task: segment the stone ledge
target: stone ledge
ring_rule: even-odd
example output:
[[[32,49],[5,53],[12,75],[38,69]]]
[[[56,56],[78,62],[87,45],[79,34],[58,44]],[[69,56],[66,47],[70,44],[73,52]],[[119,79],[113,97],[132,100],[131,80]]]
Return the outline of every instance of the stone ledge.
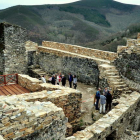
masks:
[[[101,59],[93,56],[94,57],[79,54],[69,52],[61,50],[50,48],[45,47],[41,46],[39,46],[38,49],[39,52],[50,53],[50,54],[54,54],[61,57],[67,57],[65,56],[70,57],[76,57],[80,58],[89,59],[94,61],[98,63],[98,64],[107,63],[107,64],[111,62],[108,60]]]
[[[40,80],[39,80],[35,78],[29,77],[31,76],[19,74],[18,76],[19,78],[19,84],[24,87],[28,89],[30,91],[35,91],[32,93],[27,93],[15,96],[21,99],[23,99],[29,102],[41,101],[42,102],[50,101],[56,105],[57,106],[63,108],[64,114],[65,112],[66,117],[68,117],[70,123],[72,120],[77,122],[81,115],[81,109],[82,95],[80,91],[69,88],[63,87],[58,85],[54,85],[46,83],[40,83]],[[37,92],[37,91],[41,91],[42,92]]]
[[[92,140],[103,139],[105,138],[114,131],[117,130],[117,132],[120,128],[121,130],[122,124],[127,126],[124,127],[127,127],[129,123],[129,122],[126,117],[128,117],[134,115],[132,112],[136,109],[137,105],[140,100],[140,94],[136,92],[131,93],[133,94],[127,95],[125,96],[124,100],[122,99],[118,100],[120,101],[118,105],[108,113],[102,117],[102,118],[97,121],[92,125],[88,127],[83,130],[76,133],[71,137],[70,137],[65,140],[87,140],[94,139]],[[122,132],[120,135],[121,135],[124,133]]]
[[[70,52],[73,53],[84,55],[92,57],[94,57],[107,60],[112,61],[117,58],[117,54],[113,52],[105,51],[94,49],[83,47],[75,45],[61,43],[48,41],[43,41],[42,44],[42,46],[51,48],[56,49],[57,49]]]

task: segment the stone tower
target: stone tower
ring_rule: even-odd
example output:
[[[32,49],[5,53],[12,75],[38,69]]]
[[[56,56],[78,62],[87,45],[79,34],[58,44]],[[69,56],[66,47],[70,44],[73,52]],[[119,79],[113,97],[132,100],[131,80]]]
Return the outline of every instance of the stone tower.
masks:
[[[27,73],[27,68],[26,55],[25,44],[27,40],[27,34],[26,30],[16,25],[12,25],[8,23],[0,23],[0,74],[5,74],[22,73]]]

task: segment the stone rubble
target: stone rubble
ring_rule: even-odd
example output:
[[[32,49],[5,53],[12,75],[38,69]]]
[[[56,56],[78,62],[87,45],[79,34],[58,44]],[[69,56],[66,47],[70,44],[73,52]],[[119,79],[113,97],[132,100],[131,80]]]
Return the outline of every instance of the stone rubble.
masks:
[[[36,135],[32,138],[32,140],[39,139],[45,139],[50,140],[55,139],[59,140],[60,139],[64,140],[65,139],[66,127],[67,119],[64,114],[62,108],[59,108],[52,103],[50,102],[41,102],[37,101],[33,102],[28,102],[23,99],[25,98],[20,98],[15,95],[9,97],[1,96],[0,106],[1,108],[0,115],[1,113],[0,129],[0,133],[4,138],[6,140],[14,139],[17,140],[21,138],[26,140],[31,139],[32,135]]]
[[[124,99],[126,100],[120,100],[119,104],[113,109],[92,125],[88,127],[87,126],[84,130],[76,132],[73,136],[66,138],[66,140],[95,140],[99,139],[104,140],[109,135],[113,132],[116,131],[116,136],[115,134],[114,138],[119,139],[124,136],[123,135],[125,130],[124,128],[126,128],[131,124],[131,120],[135,114],[134,110],[136,109],[137,105],[140,101],[140,94],[136,92],[131,93],[133,94],[127,95]]]

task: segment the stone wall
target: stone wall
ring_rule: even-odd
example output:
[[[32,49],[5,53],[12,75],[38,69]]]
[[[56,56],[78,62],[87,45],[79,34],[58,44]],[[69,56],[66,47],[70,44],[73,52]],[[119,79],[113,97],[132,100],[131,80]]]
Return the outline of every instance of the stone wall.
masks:
[[[74,123],[78,122],[81,115],[81,109],[82,95],[79,91],[72,89],[59,86],[46,83],[41,84],[39,80],[35,78],[31,78],[30,76],[26,75],[18,75],[18,83],[23,87],[24,87],[29,90],[34,92],[34,93],[29,94],[19,95],[21,98],[21,99],[24,98],[24,100],[32,102],[37,101],[43,102],[50,101],[56,105],[57,106],[63,108],[63,110],[70,123]],[[41,91],[43,92],[39,92],[35,93],[35,92],[36,91]]]
[[[118,58],[114,61],[114,63],[119,71],[121,75],[122,75],[128,79],[133,81],[134,82],[139,84],[140,82],[140,43],[138,43],[138,40],[131,40],[129,39],[127,43],[126,47],[121,47],[124,49],[119,48]],[[123,51],[120,51],[121,50]]]
[[[4,70],[4,61],[5,63],[4,58],[4,48],[5,50],[4,43],[4,27],[1,23],[0,25],[0,75],[2,75]]]
[[[36,54],[37,53],[38,45],[37,43],[33,42],[28,40],[25,44],[26,52],[26,60],[28,64],[28,66],[35,65],[38,63],[38,59],[36,58],[38,58]]]
[[[39,47],[38,52],[39,50],[38,58],[39,56],[39,64],[41,69],[50,74],[52,74],[60,72],[66,75],[67,78],[69,73],[71,72],[74,76],[74,74],[78,76],[78,81],[84,82],[82,83],[92,84],[96,86],[98,86],[98,81],[99,73],[97,61],[98,63],[102,63],[97,59],[93,59],[89,57],[86,58],[81,56],[75,55],[68,53],[67,53],[60,51],[50,50],[46,48],[42,47]]]
[[[44,41],[42,42],[42,46],[52,48],[61,50],[66,51],[73,53],[75,53],[88,56],[93,57],[95,57],[103,59],[112,61],[117,58],[117,54],[113,52],[104,51],[95,49],[88,48],[75,45],[60,43],[56,42]]]
[[[126,129],[131,127],[132,120],[135,118],[135,115],[137,112],[136,108],[137,110],[138,105],[140,102],[140,94],[136,92],[131,93],[133,94],[128,95],[124,95],[119,99],[118,100],[119,104],[113,109],[92,125],[88,127],[81,131],[79,131],[72,136],[67,138],[66,140],[99,140],[97,139],[105,140],[110,138],[118,140],[122,138]]]
[[[4,65],[3,72],[4,74],[19,73],[27,73],[26,53],[25,50],[25,43],[27,39],[27,35],[26,30],[18,26],[9,24],[7,23],[3,23],[1,24],[0,25],[1,26],[0,28],[3,28],[3,37],[0,36],[1,38],[0,40],[3,39],[4,53],[2,56],[4,57]]]
[[[122,75],[122,77],[125,82],[128,86],[130,90],[135,91],[136,91],[140,92],[140,84],[135,82],[131,80],[130,80]]]
[[[1,109],[0,113],[1,117],[0,126],[0,135],[1,135],[7,140],[15,139],[16,140],[45,140],[43,139],[52,140],[52,139],[59,140],[63,140],[65,139],[66,127],[67,120],[64,114],[62,109],[55,106],[53,103],[49,102],[38,102],[40,101],[32,102],[27,102],[21,98],[15,95],[10,97],[1,96],[0,107]]]
[[[2,52],[0,52],[0,75],[3,75],[4,65],[4,53]]]

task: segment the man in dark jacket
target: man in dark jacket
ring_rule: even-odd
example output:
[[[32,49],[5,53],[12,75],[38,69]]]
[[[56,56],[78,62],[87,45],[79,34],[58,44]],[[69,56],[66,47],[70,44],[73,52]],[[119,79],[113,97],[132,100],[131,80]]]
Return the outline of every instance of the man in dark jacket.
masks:
[[[55,76],[53,74],[51,82],[54,86],[55,84]]]
[[[111,109],[112,100],[112,96],[110,92],[109,90],[106,96],[106,112],[108,109],[108,105],[109,107],[109,112]]]
[[[100,94],[101,88],[98,88],[98,91],[97,91],[95,96],[96,100],[96,110],[99,110],[98,103],[99,105],[100,96],[101,92]]]
[[[62,83],[62,86],[65,86],[66,84],[66,78],[63,74],[62,77],[62,81],[61,79]]]
[[[73,77],[70,72],[68,78],[70,88],[72,88],[72,85]]]

